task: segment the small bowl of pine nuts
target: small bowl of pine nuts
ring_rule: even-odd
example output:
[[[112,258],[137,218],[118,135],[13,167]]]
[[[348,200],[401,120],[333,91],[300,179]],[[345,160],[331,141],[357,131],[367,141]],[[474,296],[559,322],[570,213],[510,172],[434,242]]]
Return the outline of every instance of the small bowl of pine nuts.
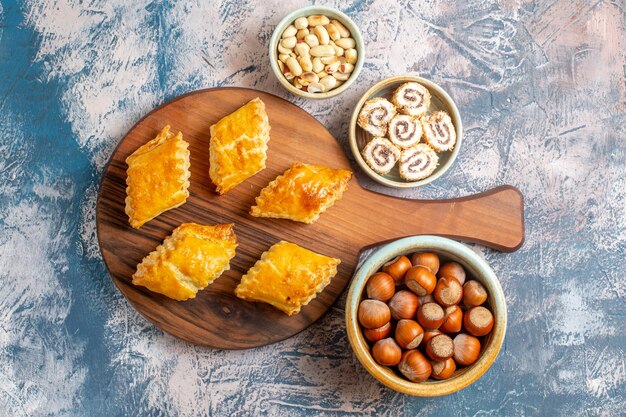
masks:
[[[277,24],[270,41],[269,52],[271,67],[280,83],[292,93],[304,97],[318,99],[333,97],[346,90],[357,78],[362,68],[364,60],[364,44],[358,28],[350,18],[339,10],[322,6],[311,6],[296,10],[285,17]]]

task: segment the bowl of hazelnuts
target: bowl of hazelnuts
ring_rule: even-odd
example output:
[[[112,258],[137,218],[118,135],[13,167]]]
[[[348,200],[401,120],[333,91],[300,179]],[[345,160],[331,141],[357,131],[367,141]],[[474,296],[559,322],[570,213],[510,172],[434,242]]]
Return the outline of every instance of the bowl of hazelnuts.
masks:
[[[496,275],[486,262],[464,244],[446,238],[434,236],[416,236],[398,240],[381,247],[368,258],[355,274],[347,297],[346,310],[346,323],[348,338],[356,356],[367,371],[383,384],[397,391],[411,395],[427,397],[445,395],[461,390],[479,379],[494,362],[502,346],[506,332],[507,312],[504,294]]]

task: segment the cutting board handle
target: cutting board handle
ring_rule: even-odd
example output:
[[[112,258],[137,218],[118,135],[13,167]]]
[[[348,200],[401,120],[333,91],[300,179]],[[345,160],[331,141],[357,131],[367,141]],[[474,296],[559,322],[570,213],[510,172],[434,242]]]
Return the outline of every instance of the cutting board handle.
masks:
[[[384,195],[376,193],[376,204],[383,210],[390,210],[396,215],[386,217],[382,210],[371,222],[371,232],[383,240],[394,239],[412,235],[433,234],[445,236],[465,241],[478,243],[505,252],[512,252],[520,248],[524,241],[524,205],[522,193],[515,187],[510,185],[503,185],[475,195],[446,200],[411,200]]]

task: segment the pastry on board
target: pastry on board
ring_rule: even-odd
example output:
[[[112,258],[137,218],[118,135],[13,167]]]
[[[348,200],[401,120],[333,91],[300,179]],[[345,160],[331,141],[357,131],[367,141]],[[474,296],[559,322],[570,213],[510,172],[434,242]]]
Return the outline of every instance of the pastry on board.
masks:
[[[232,224],[220,224],[212,226],[192,223],[183,223],[152,252],[141,261],[132,277],[132,284],[143,286],[154,292],[159,293],[176,300],[181,301],[195,297],[198,291],[203,289],[210,284],[224,272],[230,268],[230,260],[234,257],[237,244]]]
[[[375,137],[365,146],[362,152],[363,157],[370,168],[379,174],[383,175],[389,173],[393,168],[400,157],[400,149],[393,144],[390,140],[380,137]]]
[[[261,170],[265,168],[266,158],[270,129],[269,121],[263,101],[257,97],[227,116],[223,118],[210,127],[210,163],[209,174],[212,181],[216,186],[216,192],[222,195]]]
[[[399,163],[399,172],[401,177],[408,181],[415,181],[426,178],[432,174],[437,167],[439,158],[435,151],[428,145],[421,143],[414,146],[414,147],[402,150]]]
[[[416,82],[406,82],[398,87],[393,94],[392,101],[401,113],[416,117],[422,117],[428,110],[430,105],[431,99],[430,91],[424,86]]]
[[[338,259],[318,254],[290,242],[280,241],[267,250],[243,278],[235,290],[235,295],[245,300],[268,303],[291,316],[300,312],[302,306],[306,305],[320,293],[330,282],[337,272],[337,266],[342,262]]]
[[[386,136],[388,125],[397,112],[396,107],[386,99],[382,97],[376,97],[366,101],[360,111],[357,121],[359,126],[374,136],[379,137]]]
[[[455,146],[457,137],[455,128],[450,117],[446,111],[437,111],[422,119],[425,142],[429,144],[435,151],[440,152],[452,150]]]
[[[181,131],[174,135],[170,130],[170,126],[166,125],[156,137],[140,147],[126,158],[127,168],[126,190],[125,211],[129,218],[130,225],[134,228],[138,228],[163,212],[183,204],[189,195],[190,161],[189,144],[183,140]]]
[[[283,218],[310,224],[317,220],[319,215],[341,198],[352,175],[351,170],[327,168],[319,165],[307,164],[296,162],[290,168],[267,185],[256,199],[256,205],[251,208],[250,214],[255,217]]]

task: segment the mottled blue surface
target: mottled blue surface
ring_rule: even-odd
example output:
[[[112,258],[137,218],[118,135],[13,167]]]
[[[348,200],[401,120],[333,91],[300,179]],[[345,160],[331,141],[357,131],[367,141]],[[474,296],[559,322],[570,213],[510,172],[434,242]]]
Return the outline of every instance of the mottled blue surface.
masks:
[[[226,2],[162,1],[144,3],[119,0],[0,1],[0,416],[65,415],[373,415],[626,416],[626,284],[625,5],[618,1],[395,1],[327,2],[349,14],[361,29],[367,47],[365,68],[353,89],[329,101],[309,101],[286,94],[270,72],[266,48],[273,26],[289,11],[307,4],[301,1]],[[161,333],[137,314],[113,287],[98,253],[94,214],[98,182],[111,150],[137,119],[165,100],[199,88],[224,85],[255,87],[290,99],[320,119],[347,149],[347,121],[359,96],[381,77],[413,72],[439,82],[458,101],[467,135],[457,163],[446,176],[424,189],[396,193],[413,197],[440,198],[470,194],[508,182],[526,194],[526,245],[514,254],[504,254],[473,245],[473,249],[488,260],[502,281],[509,308],[509,326],[504,348],[492,368],[475,385],[445,398],[423,399],[397,394],[374,381],[353,356],[343,329],[343,297],[320,322],[293,338],[275,345],[243,352],[220,351],[192,346]],[[372,189],[392,192],[367,182]]]

